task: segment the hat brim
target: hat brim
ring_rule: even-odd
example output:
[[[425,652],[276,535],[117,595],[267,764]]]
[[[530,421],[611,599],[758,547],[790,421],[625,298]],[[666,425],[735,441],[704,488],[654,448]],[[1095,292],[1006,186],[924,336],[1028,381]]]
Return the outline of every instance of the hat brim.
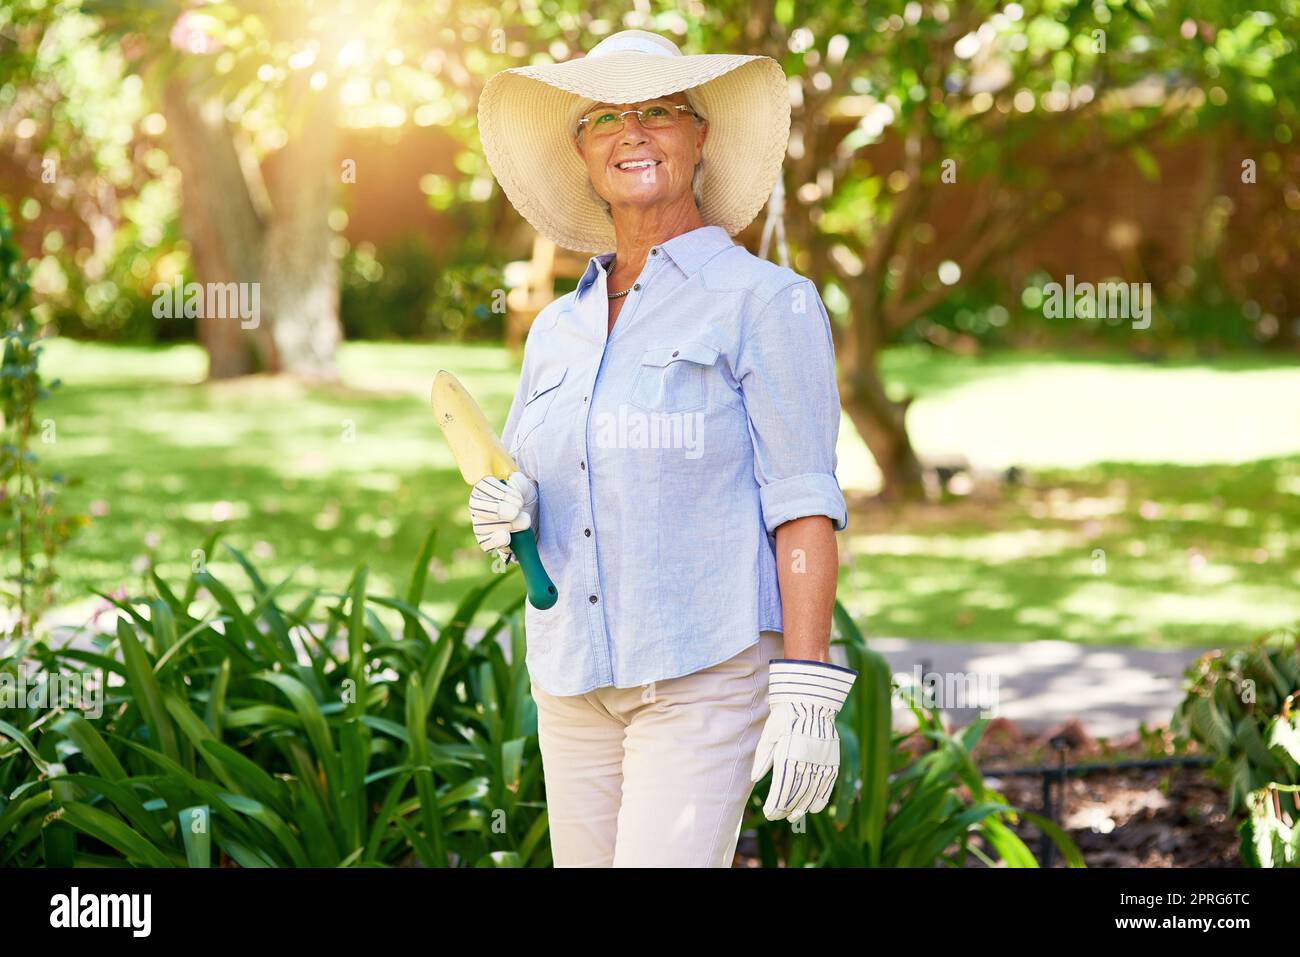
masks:
[[[615,250],[615,234],[608,215],[589,193],[587,169],[572,145],[572,131],[566,127],[578,101],[629,103],[688,90],[710,127],[703,149],[704,173],[701,213],[707,224],[722,226],[732,236],[751,223],[768,199],[784,160],[790,129],[790,108],[787,80],[778,62],[766,56],[719,54],[665,57],[629,51],[561,63],[508,69],[491,76],[481,95],[478,111],[479,132],[488,164],[512,205],[540,233],[566,249],[594,254]]]

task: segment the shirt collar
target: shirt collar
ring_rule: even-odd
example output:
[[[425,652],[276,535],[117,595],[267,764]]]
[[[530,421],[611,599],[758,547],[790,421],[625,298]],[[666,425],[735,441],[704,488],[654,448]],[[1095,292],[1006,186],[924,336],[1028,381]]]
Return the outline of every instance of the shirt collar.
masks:
[[[673,237],[659,246],[689,279],[710,259],[722,250],[735,244],[722,226],[706,225]],[[595,281],[598,272],[606,270],[615,253],[611,252],[592,256],[575,292],[575,299],[581,301],[585,292]]]

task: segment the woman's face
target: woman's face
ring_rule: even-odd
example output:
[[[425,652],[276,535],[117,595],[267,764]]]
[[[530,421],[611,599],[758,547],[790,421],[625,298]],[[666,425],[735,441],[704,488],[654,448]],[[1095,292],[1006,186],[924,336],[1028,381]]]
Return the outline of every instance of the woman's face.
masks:
[[[575,145],[586,166],[596,192],[614,207],[670,205],[691,194],[691,180],[707,134],[707,125],[702,122],[698,125],[689,113],[680,111],[676,122],[666,127],[648,129],[641,125],[638,115],[629,113],[624,118],[624,128],[615,134],[601,136],[586,128]],[[657,101],[686,104],[685,94],[678,93],[627,104],[600,103],[591,108],[609,107],[614,111],[642,108]],[[632,160],[652,160],[656,165],[626,170],[618,165]]]

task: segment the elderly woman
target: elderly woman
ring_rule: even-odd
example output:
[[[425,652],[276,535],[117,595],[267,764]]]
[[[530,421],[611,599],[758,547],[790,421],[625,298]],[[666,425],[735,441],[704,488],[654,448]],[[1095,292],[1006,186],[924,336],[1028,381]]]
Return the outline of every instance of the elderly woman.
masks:
[[[510,559],[509,534],[533,526],[540,556],[559,591],[550,609],[525,608],[527,662],[536,708],[555,866],[730,866],[753,785],[772,770],[764,814],[793,821],[826,807],[837,779],[840,746],[834,722],[857,673],[828,660],[838,563],[835,533],[847,525],[846,505],[835,474],[839,407],[829,318],[812,281],[754,256],[729,238],[753,220],[780,172],[790,130],[785,75],[770,57],[717,54],[684,56],[670,39],[629,29],[610,36],[578,60],[506,70],[491,78],[480,101],[479,124],[488,162],[511,202],[541,234],[570,249],[594,252],[576,288],[541,310],[527,336],[520,384],[502,434],[519,468],[507,483],[485,478],[472,492],[470,510],[479,544]]]

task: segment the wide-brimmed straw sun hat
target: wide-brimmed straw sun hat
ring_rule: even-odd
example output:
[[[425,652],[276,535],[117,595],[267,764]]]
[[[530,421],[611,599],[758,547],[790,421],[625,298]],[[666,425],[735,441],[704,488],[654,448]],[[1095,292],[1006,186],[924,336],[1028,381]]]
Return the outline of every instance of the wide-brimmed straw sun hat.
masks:
[[[594,253],[614,251],[616,244],[612,221],[590,189],[587,168],[573,146],[577,117],[586,105],[602,102],[623,105],[686,91],[710,127],[702,151],[701,212],[706,224],[722,226],[732,236],[751,223],[768,198],[781,169],[790,133],[790,108],[787,79],[777,60],[761,55],[717,54],[684,55],[671,39],[644,30],[625,30],[605,38],[582,57],[561,63],[510,68],[493,75],[483,89],[478,110],[479,130],[488,164],[512,205],[537,231],[566,249]]]

